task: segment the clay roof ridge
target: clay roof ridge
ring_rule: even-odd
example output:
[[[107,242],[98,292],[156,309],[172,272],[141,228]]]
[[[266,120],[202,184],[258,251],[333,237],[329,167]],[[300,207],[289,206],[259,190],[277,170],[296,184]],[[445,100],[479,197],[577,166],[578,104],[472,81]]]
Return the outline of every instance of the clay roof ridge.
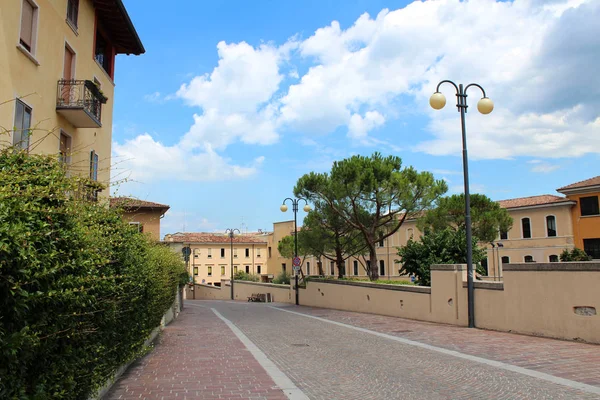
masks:
[[[591,186],[600,185],[600,175],[594,177],[579,181],[562,187],[557,189],[557,191],[566,190],[570,189],[583,188],[589,186]]]

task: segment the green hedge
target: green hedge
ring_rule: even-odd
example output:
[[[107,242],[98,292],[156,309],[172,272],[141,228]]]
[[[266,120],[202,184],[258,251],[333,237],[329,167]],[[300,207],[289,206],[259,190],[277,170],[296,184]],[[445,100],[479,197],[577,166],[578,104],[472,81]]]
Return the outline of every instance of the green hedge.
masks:
[[[0,152],[0,399],[87,399],[121,366],[143,352],[145,339],[160,322],[162,316],[171,305],[178,285],[185,280],[185,268],[179,256],[128,226],[122,219],[119,212],[108,208],[105,204],[86,201],[85,191],[90,183],[80,178],[68,178],[56,157],[31,155],[7,149]]]

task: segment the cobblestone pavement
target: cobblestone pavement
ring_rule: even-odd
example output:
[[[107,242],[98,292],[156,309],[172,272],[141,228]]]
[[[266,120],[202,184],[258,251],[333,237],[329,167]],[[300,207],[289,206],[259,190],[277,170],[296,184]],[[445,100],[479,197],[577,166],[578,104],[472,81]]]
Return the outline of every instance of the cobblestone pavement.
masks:
[[[587,391],[486,364],[400,342],[370,333],[275,309],[266,304],[197,301],[189,307],[205,306],[214,308],[233,323],[261,350],[311,399],[559,399],[600,399],[600,395]],[[285,310],[304,313],[402,337],[459,352],[549,373],[555,372],[566,378],[590,383],[598,380],[597,368],[600,346],[453,327],[405,320],[395,318],[293,306],[281,306]],[[500,356],[505,350],[508,355]]]
[[[109,399],[175,399],[179,400],[188,399],[258,399],[281,400],[287,398],[244,345],[232,332],[229,327],[216,316],[210,308],[188,306],[186,301],[186,307],[178,319],[165,328],[155,349],[145,357],[131,366],[104,398]]]

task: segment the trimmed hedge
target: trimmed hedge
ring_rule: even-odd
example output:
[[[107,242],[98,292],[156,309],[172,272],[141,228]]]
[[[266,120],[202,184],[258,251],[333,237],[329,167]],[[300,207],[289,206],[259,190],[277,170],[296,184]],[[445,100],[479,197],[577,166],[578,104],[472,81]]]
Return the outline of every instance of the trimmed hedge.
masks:
[[[69,178],[55,157],[32,155],[10,149],[0,151],[0,399],[86,399],[110,378],[119,367],[143,353],[145,339],[160,322],[163,315],[172,304],[178,285],[186,280],[185,268],[179,256],[130,227],[122,219],[120,213],[104,204],[87,201],[85,192],[91,183],[81,178]]]

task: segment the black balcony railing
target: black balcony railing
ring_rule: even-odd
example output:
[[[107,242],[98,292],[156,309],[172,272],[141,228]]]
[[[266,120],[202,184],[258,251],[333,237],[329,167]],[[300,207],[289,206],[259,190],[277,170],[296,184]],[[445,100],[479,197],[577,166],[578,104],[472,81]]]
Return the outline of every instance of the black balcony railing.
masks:
[[[58,81],[57,102],[57,110],[82,110],[89,116],[94,119],[98,126],[101,126],[101,118],[102,104],[106,103],[107,99],[102,93],[96,84],[89,80],[65,80],[63,79]]]

